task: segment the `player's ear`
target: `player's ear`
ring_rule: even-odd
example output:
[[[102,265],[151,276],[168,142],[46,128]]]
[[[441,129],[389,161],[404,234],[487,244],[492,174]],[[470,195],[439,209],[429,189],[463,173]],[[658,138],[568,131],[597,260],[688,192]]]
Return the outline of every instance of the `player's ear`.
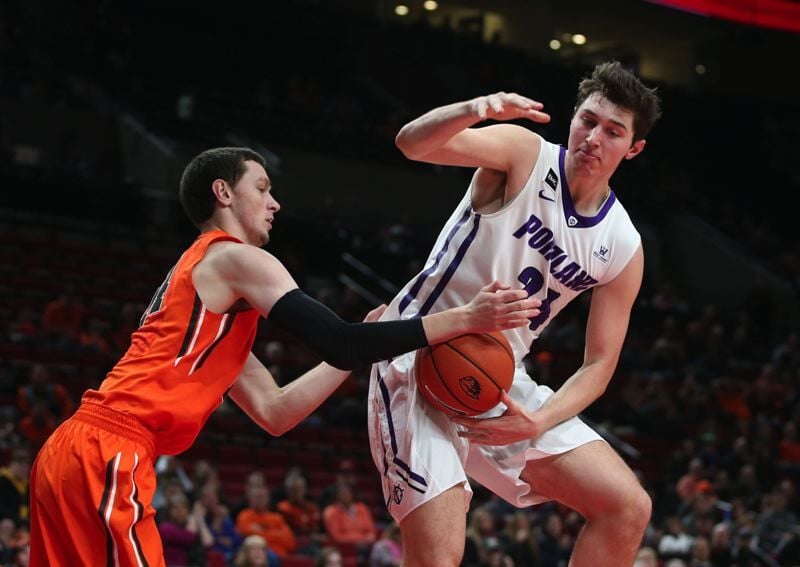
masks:
[[[221,203],[226,205],[230,203],[230,190],[227,184],[223,179],[217,179],[212,182],[212,191],[217,199]]]
[[[646,144],[646,140],[640,139],[633,143],[633,144],[626,155],[624,159],[628,160],[633,158],[642,152]]]

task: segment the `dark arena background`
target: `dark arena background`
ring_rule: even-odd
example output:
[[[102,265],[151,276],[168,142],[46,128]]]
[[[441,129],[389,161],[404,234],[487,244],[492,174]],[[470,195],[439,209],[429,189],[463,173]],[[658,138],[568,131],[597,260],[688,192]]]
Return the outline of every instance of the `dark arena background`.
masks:
[[[268,249],[287,266],[302,288],[349,321],[359,321],[419,272],[440,228],[461,196],[473,170],[408,162],[393,143],[401,125],[433,107],[498,91],[517,92],[543,102],[553,121],[547,125],[519,123],[565,145],[578,81],[597,63],[615,58],[658,89],[664,110],[641,157],[623,164],[611,183],[643,237],[647,268],[619,365],[606,392],[582,414],[626,460],[654,500],[637,567],[800,565],[800,240],[798,236],[800,3],[794,1],[490,0],[300,0],[218,3],[6,0],[0,4],[0,392],[0,565],[28,565],[28,468],[45,438],[75,410],[85,389],[96,388],[125,349],[151,296],[196,231],[178,205],[177,188],[182,167],[199,151],[215,146],[246,145],[264,155],[281,206]],[[179,558],[167,565],[397,566],[397,532],[386,512],[366,435],[367,368],[361,368],[300,426],[278,438],[259,429],[229,400],[220,405],[188,452],[158,459],[157,519],[165,542]],[[463,566],[564,567],[583,518],[552,502],[517,511],[474,482]],[[587,301],[577,300],[546,329],[525,361],[536,379],[556,389],[582,362]],[[315,355],[263,320],[253,351],[283,385],[319,362]],[[351,485],[369,526],[359,538],[339,534],[333,508],[339,484]],[[268,553],[241,517],[252,485],[266,486]],[[305,512],[284,502],[289,492],[303,491],[311,505]],[[201,521],[212,530],[213,544],[196,535]]]

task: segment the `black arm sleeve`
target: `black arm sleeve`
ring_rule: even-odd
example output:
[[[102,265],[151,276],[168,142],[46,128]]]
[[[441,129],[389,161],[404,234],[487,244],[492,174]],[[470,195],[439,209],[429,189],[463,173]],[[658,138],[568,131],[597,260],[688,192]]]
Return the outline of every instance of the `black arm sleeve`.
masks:
[[[271,309],[268,319],[301,340],[326,362],[339,369],[352,369],[421,348],[428,345],[421,319],[367,323],[352,323],[344,321],[330,309],[298,289],[294,289],[281,297]]]

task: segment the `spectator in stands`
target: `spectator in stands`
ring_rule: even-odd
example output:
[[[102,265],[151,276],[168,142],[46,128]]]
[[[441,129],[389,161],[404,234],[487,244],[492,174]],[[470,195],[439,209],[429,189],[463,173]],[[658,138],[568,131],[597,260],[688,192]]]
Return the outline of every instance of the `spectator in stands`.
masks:
[[[711,539],[709,543],[710,549],[710,558],[711,562],[714,567],[728,567],[733,563],[731,549],[732,545],[731,540],[731,525],[727,522],[720,522],[713,527],[712,532]]]
[[[565,532],[563,517],[556,511],[551,511],[546,517],[544,523],[544,528],[539,536],[539,546],[542,565],[556,565],[568,562],[573,546],[573,541],[571,536]]]
[[[42,317],[42,330],[46,338],[50,340],[57,346],[63,344],[74,344],[77,340],[85,315],[86,309],[74,286],[69,285],[59,297],[49,302],[45,305]]]
[[[99,354],[111,356],[114,352],[111,344],[107,338],[108,330],[108,324],[101,319],[93,317],[89,319],[82,325],[78,335],[78,343],[82,349],[91,354]]]
[[[275,565],[279,565],[279,560],[269,547],[267,542],[261,535],[252,534],[245,538],[232,564],[235,567],[269,567]]]
[[[315,567],[343,567],[343,557],[340,551],[334,547],[325,547],[320,550],[319,554],[314,564]]]
[[[634,562],[633,567],[659,567],[659,562],[657,552],[651,547],[645,546],[638,551]]]
[[[488,540],[497,540],[498,536],[496,529],[495,519],[489,510],[483,506],[479,506],[470,511],[468,515],[468,521],[463,562],[466,566],[476,567],[486,562],[487,558],[487,544]]]
[[[167,501],[172,494],[180,493],[185,494],[192,494],[193,488],[190,477],[185,470],[182,462],[177,456],[169,455],[162,455],[157,459],[154,467],[157,477],[157,484],[152,503],[153,507],[157,510],[165,509]]]
[[[0,519],[10,518],[16,523],[28,521],[29,515],[29,477],[31,462],[31,451],[21,447],[12,450],[9,463],[4,467],[0,468]]]
[[[214,538],[212,548],[222,554],[228,562],[232,561],[242,542],[242,537],[236,529],[234,521],[227,507],[219,501],[219,486],[216,482],[210,481],[202,485],[199,491],[201,502],[206,511],[205,522]]]
[[[757,521],[756,535],[758,548],[764,551],[771,556],[777,556],[790,540],[798,534],[798,516],[792,511],[787,509],[787,498],[785,493],[778,488],[765,495],[767,502],[765,509],[761,513]]]
[[[298,471],[290,471],[285,480],[286,498],[278,503],[276,507],[277,511],[281,513],[296,537],[298,542],[298,553],[315,555],[325,536],[321,531],[321,517],[320,510],[316,504],[307,497],[307,481]]]
[[[262,536],[279,557],[283,557],[294,552],[297,547],[297,542],[294,534],[282,515],[269,509],[270,493],[267,486],[252,485],[247,488],[246,495],[248,506],[240,512],[236,518],[236,527],[238,532],[245,537],[253,534]]]
[[[16,551],[14,539],[14,532],[16,528],[15,521],[8,517],[0,517],[0,565],[4,566],[10,563]]]
[[[28,442],[36,452],[55,430],[57,426],[56,420],[51,413],[46,402],[40,399],[36,399],[33,403],[29,414],[22,418],[19,425],[19,431],[24,440]]]
[[[516,510],[509,518],[500,537],[500,542],[511,558],[516,566],[540,567],[541,563],[539,556],[539,544],[528,513],[522,510]]]
[[[689,561],[689,567],[712,567],[709,540],[701,536],[695,538],[691,547]]]
[[[739,566],[743,565],[749,567],[774,567],[774,561],[769,560],[762,551],[758,550],[757,546],[754,545],[753,534],[753,529],[749,526],[742,526],[738,531],[736,540],[732,548],[733,565]]]
[[[676,486],[676,490],[679,496],[684,503],[689,503],[694,497],[697,491],[698,483],[705,479],[704,462],[699,458],[695,457],[690,462],[687,471],[679,480]]]
[[[738,473],[736,482],[734,483],[733,492],[734,499],[740,499],[746,509],[755,510],[761,498],[762,493],[756,471],[755,465],[751,463],[747,463],[742,466]]]
[[[219,487],[220,482],[217,470],[207,459],[198,459],[193,464],[190,479],[193,492],[202,491],[206,485],[213,484]]]
[[[17,548],[13,561],[12,567],[29,567],[30,561],[30,543],[26,543]]]
[[[8,339],[14,343],[24,345],[31,345],[35,344],[39,336],[39,327],[36,321],[36,316],[34,310],[29,307],[22,307],[17,312],[15,319],[9,326]]]
[[[164,548],[164,558],[167,565],[171,567],[187,567],[201,563],[205,555],[205,550],[213,545],[214,539],[205,521],[205,509],[201,502],[195,502],[191,509],[186,494],[172,494],[167,502],[166,516],[158,524],[158,529]]]
[[[369,554],[368,563],[368,567],[399,567],[402,562],[402,539],[400,529],[396,522],[391,521],[384,529],[379,539],[373,544]]]
[[[332,542],[355,544],[361,551],[366,552],[376,538],[376,528],[372,514],[369,508],[362,502],[355,500],[353,490],[348,484],[341,484],[339,488],[336,501],[326,507],[323,511],[323,521],[327,535]]]
[[[18,407],[21,415],[26,415],[30,413],[36,400],[44,402],[48,411],[56,423],[60,423],[71,415],[74,407],[71,396],[64,386],[52,381],[48,365],[37,363],[30,368],[29,380],[27,384],[19,387],[18,394]]]
[[[231,513],[234,518],[237,518],[240,512],[249,506],[247,495],[252,487],[265,487],[267,486],[265,474],[260,470],[253,470],[245,477],[244,492],[242,498],[236,503],[231,506]]]
[[[686,533],[685,527],[678,516],[668,516],[665,521],[665,533],[661,538],[658,545],[658,550],[659,554],[662,559],[668,559],[675,558],[688,559],[690,555],[692,545],[694,538],[690,535]]]
[[[356,487],[355,462],[351,459],[344,459],[338,462],[336,477],[334,481],[322,490],[319,500],[319,505],[322,510],[335,501],[340,487],[343,486],[349,486],[355,492]]]

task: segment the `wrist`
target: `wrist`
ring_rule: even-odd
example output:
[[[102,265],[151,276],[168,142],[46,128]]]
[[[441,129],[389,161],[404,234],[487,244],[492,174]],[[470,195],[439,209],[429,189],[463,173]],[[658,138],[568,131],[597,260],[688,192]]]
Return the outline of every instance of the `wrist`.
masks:
[[[475,328],[475,326],[469,305],[464,305],[450,310],[454,312],[453,315],[453,336],[458,336],[473,332]]]

